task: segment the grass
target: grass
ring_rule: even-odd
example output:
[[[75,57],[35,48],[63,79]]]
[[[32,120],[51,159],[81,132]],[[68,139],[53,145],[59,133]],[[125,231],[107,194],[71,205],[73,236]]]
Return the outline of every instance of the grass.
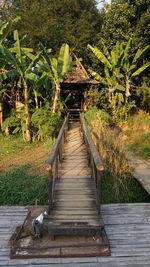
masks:
[[[127,141],[129,144],[128,146],[130,151],[135,153],[134,154],[137,156],[144,159],[150,159],[150,115],[142,111],[139,112],[139,113],[129,118],[125,127],[125,134],[126,134],[128,138]]]
[[[129,147],[130,150],[134,152],[135,152],[135,154],[141,158],[146,159],[150,159],[150,133],[142,133],[144,134],[139,134],[139,137],[133,140],[131,145]]]
[[[38,175],[35,173],[31,173],[30,170],[32,166],[28,164],[29,165],[22,165],[18,167],[14,168],[10,171],[9,171],[4,174],[0,175],[0,205],[34,205],[36,201],[37,203],[41,205],[48,204],[48,177],[46,176],[42,176]]]
[[[13,135],[7,136],[7,137],[2,134],[0,134],[0,148],[1,146],[0,156],[3,156],[11,153],[15,153],[19,151],[23,148],[28,146],[28,147],[33,145],[30,145],[24,142],[21,136]]]
[[[106,171],[105,171],[102,176],[101,181],[99,184],[99,189],[101,193],[101,200],[103,204],[112,203],[137,203],[150,202],[150,196],[143,188],[137,180],[129,174],[126,177],[123,182],[119,180],[112,176],[112,174]]]
[[[0,156],[3,156],[11,153],[15,153],[18,152],[24,148],[29,148],[29,149],[36,146],[34,145],[43,144],[44,147],[47,148],[51,149],[53,146],[55,142],[55,138],[51,139],[52,138],[39,142],[32,143],[30,144],[26,143],[20,135],[16,135],[4,136],[1,132],[0,135],[0,145],[1,149],[0,152]]]

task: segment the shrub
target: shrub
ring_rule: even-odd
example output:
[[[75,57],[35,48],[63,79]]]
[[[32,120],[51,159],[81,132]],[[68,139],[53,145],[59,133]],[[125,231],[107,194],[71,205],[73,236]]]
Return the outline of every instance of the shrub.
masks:
[[[34,136],[38,138],[38,140],[42,140],[48,137],[56,137],[58,134],[62,123],[59,112],[57,113],[52,113],[52,112],[50,108],[49,103],[46,103],[44,106],[38,109],[36,109],[31,118],[32,124],[32,128],[34,135]]]

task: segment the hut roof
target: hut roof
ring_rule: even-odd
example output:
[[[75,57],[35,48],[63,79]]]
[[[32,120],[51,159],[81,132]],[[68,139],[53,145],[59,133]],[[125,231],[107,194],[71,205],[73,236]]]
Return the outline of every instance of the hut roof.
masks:
[[[95,80],[90,79],[90,78],[88,74],[80,61],[73,52],[72,54],[73,58],[76,62],[76,65],[72,68],[70,72],[67,73],[64,79],[63,83],[76,83],[85,84],[83,83],[88,84],[99,84],[99,82]]]

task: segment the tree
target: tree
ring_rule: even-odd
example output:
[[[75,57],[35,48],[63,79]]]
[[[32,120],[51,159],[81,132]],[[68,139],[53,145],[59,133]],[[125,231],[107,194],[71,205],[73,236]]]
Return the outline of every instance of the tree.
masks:
[[[1,47],[7,36],[9,32],[10,32],[13,25],[14,24],[21,18],[18,17],[12,20],[10,20],[6,23],[3,23],[0,19],[0,47]],[[6,77],[6,72],[8,71],[3,68],[4,67],[3,63],[5,62],[1,61],[0,66],[0,73],[3,73],[0,78],[0,85],[1,83],[0,90],[0,128],[2,127],[3,119],[3,94],[6,90],[7,89],[2,86],[3,81]],[[11,72],[8,74],[10,75],[13,73]]]
[[[0,58],[5,62],[7,67],[12,67],[11,71],[5,72],[5,78],[10,77],[8,76],[12,73],[20,78],[20,81],[22,85],[24,92],[24,97],[25,113],[26,119],[25,117],[26,127],[26,140],[27,142],[31,142],[32,136],[31,137],[30,120],[29,95],[27,77],[33,66],[38,62],[42,52],[38,52],[36,56],[31,54],[32,49],[26,48],[22,46],[24,44],[25,38],[19,39],[18,31],[14,31],[14,38],[15,42],[13,46],[14,47],[9,50],[4,47],[0,47]],[[32,56],[32,60],[29,62],[27,59],[27,55],[31,57]],[[2,71],[1,76],[1,78],[4,74]]]
[[[9,8],[3,8],[3,17],[13,17],[19,15],[21,18],[20,22],[18,22],[17,26],[20,36],[27,34],[29,39],[29,47],[37,48],[39,42],[42,42],[45,47],[51,47],[54,52],[58,52],[60,47],[63,43],[67,43],[78,55],[84,53],[90,39],[92,43],[95,39],[96,35],[100,30],[103,18],[97,8],[95,0],[29,0],[11,0],[11,4]]]
[[[60,49],[58,57],[53,57],[49,56],[46,50],[44,50],[44,58],[47,64],[45,66],[48,71],[48,75],[50,78],[52,82],[53,90],[53,101],[52,110],[53,114],[55,112],[58,101],[58,99],[60,95],[60,83],[63,81],[64,77],[66,74],[71,68],[73,64],[72,61],[72,57],[70,56],[69,45],[67,44],[63,44]]]
[[[148,45],[150,40],[149,28],[149,24],[150,18],[149,20],[150,5],[149,0],[112,0],[110,5],[106,5],[106,12],[104,16],[104,21],[102,27],[102,29],[98,35],[98,39],[103,38],[110,47],[116,44],[117,40],[122,41],[126,43],[131,37],[134,42],[132,49],[133,55],[137,49],[142,47]]]
[[[102,75],[90,69],[89,70],[92,75],[103,84],[108,87],[108,90],[111,96],[111,101],[114,118],[116,115],[116,101],[124,102],[124,106],[128,103],[128,99],[131,94],[130,90],[131,88],[131,79],[139,75],[150,66],[150,62],[143,64],[138,65],[139,60],[140,61],[150,48],[150,46],[146,46],[143,50],[139,48],[131,62],[131,57],[129,51],[131,47],[131,40],[129,40],[125,48],[122,43],[118,42],[116,44],[110,52],[104,47],[103,51],[100,51],[97,47],[93,47],[89,45],[88,46],[92,51],[97,58],[102,62],[104,67],[104,71],[103,75]],[[124,96],[123,99],[122,92]]]

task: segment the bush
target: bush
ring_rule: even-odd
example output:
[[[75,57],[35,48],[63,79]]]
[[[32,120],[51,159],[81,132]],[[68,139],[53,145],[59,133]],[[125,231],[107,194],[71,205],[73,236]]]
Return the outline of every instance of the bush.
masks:
[[[101,110],[96,107],[93,107],[93,108],[89,110],[85,113],[85,117],[88,123],[91,124],[93,120],[94,121],[97,117],[97,119],[102,121],[105,124],[110,124],[108,125],[112,124],[113,120],[112,122],[112,117],[103,109],[101,109]]]
[[[38,140],[42,140],[47,138],[48,137],[56,137],[58,134],[62,123],[59,112],[57,113],[52,113],[51,109],[50,108],[49,103],[46,103],[44,106],[36,110],[35,111],[32,116],[31,119],[32,125],[32,129],[34,136],[38,138]]]

